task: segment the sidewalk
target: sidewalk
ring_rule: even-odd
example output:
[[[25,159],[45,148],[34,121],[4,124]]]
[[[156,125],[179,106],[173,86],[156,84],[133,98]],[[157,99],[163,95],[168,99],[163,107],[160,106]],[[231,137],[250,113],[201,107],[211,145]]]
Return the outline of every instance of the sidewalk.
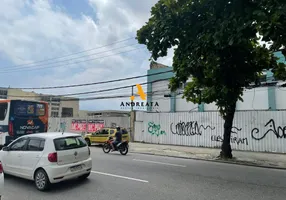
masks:
[[[136,143],[132,142],[134,143],[130,143],[130,152],[137,153],[156,155],[175,157],[204,160],[220,162],[232,163],[246,165],[264,167],[269,168],[286,169],[286,154],[262,153],[255,152],[237,151],[232,151],[234,159],[225,161],[226,160],[221,160],[216,157],[219,155],[220,149],[207,148],[191,147],[178,146],[168,145],[148,144],[144,143]]]

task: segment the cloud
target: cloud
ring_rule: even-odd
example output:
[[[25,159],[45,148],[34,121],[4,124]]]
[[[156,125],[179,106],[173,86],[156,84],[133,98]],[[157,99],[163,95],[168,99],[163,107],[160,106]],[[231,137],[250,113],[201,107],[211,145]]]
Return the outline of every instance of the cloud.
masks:
[[[149,19],[151,7],[158,1],[154,0],[137,1],[131,0],[82,0],[82,4],[91,9],[93,14],[67,4],[70,2],[60,4],[56,1],[36,0],[25,1],[11,0],[2,0],[0,10],[0,74],[1,85],[15,87],[32,87],[75,84],[101,81],[146,74],[149,67],[149,54],[144,45],[134,45],[138,42],[134,39],[101,48],[100,47],[117,41],[136,36],[136,31]],[[73,93],[127,85],[146,81],[146,78],[135,80],[110,84],[77,88],[69,88],[58,90],[44,90],[35,92],[58,94]],[[103,108],[118,109],[120,100],[113,100],[92,101],[80,102],[81,109],[90,109],[94,110]],[[69,56],[56,60],[41,62],[34,65],[14,66],[67,55],[89,49],[94,49],[73,56]],[[94,94],[94,96],[132,93],[130,88],[114,92]],[[159,59],[159,61],[170,66],[172,62],[173,50],[167,57]],[[78,15],[71,15],[76,11]]]

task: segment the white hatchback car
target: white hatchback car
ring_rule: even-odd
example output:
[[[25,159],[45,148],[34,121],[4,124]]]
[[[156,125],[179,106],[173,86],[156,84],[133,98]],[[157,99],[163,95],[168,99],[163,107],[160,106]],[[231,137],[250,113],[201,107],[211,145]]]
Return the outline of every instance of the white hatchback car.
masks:
[[[18,138],[6,147],[4,147],[0,152],[0,160],[2,163],[4,173],[7,174],[16,176],[34,181],[37,189],[42,191],[48,189],[51,183],[55,183],[71,179],[78,178],[85,179],[90,175],[92,167],[92,160],[90,156],[90,149],[81,135],[73,133],[59,133],[49,132],[47,133],[40,133],[23,136]]]

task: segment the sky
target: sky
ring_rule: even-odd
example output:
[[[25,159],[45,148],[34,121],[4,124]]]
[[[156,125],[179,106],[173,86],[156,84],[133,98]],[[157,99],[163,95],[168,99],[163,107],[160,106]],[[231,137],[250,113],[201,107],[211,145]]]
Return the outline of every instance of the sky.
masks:
[[[135,39],[137,30],[141,28],[149,19],[151,7],[159,0],[41,0],[1,0],[0,13],[0,87],[26,87],[30,88],[37,87],[56,86],[104,81],[141,75],[146,74],[150,64],[150,54],[145,46],[139,44]],[[107,84],[82,87],[47,90],[32,90],[39,93],[60,95],[81,92],[94,91],[146,82],[148,78],[141,78],[132,80]],[[129,101],[129,97],[125,99],[116,99],[80,101],[80,110],[105,110],[115,109],[120,110],[120,101]],[[73,96],[80,98],[131,94],[131,88],[87,95]],[[160,58],[157,62],[170,66],[172,65],[173,50],[171,50],[166,57]]]

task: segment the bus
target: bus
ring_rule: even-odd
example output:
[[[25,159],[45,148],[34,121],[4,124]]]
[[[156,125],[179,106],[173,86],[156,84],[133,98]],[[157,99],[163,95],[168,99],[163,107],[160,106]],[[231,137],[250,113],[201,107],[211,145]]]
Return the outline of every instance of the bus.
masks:
[[[42,132],[48,132],[48,103],[43,101],[23,100],[16,100],[0,99],[0,148],[7,145],[17,138],[24,135]]]

